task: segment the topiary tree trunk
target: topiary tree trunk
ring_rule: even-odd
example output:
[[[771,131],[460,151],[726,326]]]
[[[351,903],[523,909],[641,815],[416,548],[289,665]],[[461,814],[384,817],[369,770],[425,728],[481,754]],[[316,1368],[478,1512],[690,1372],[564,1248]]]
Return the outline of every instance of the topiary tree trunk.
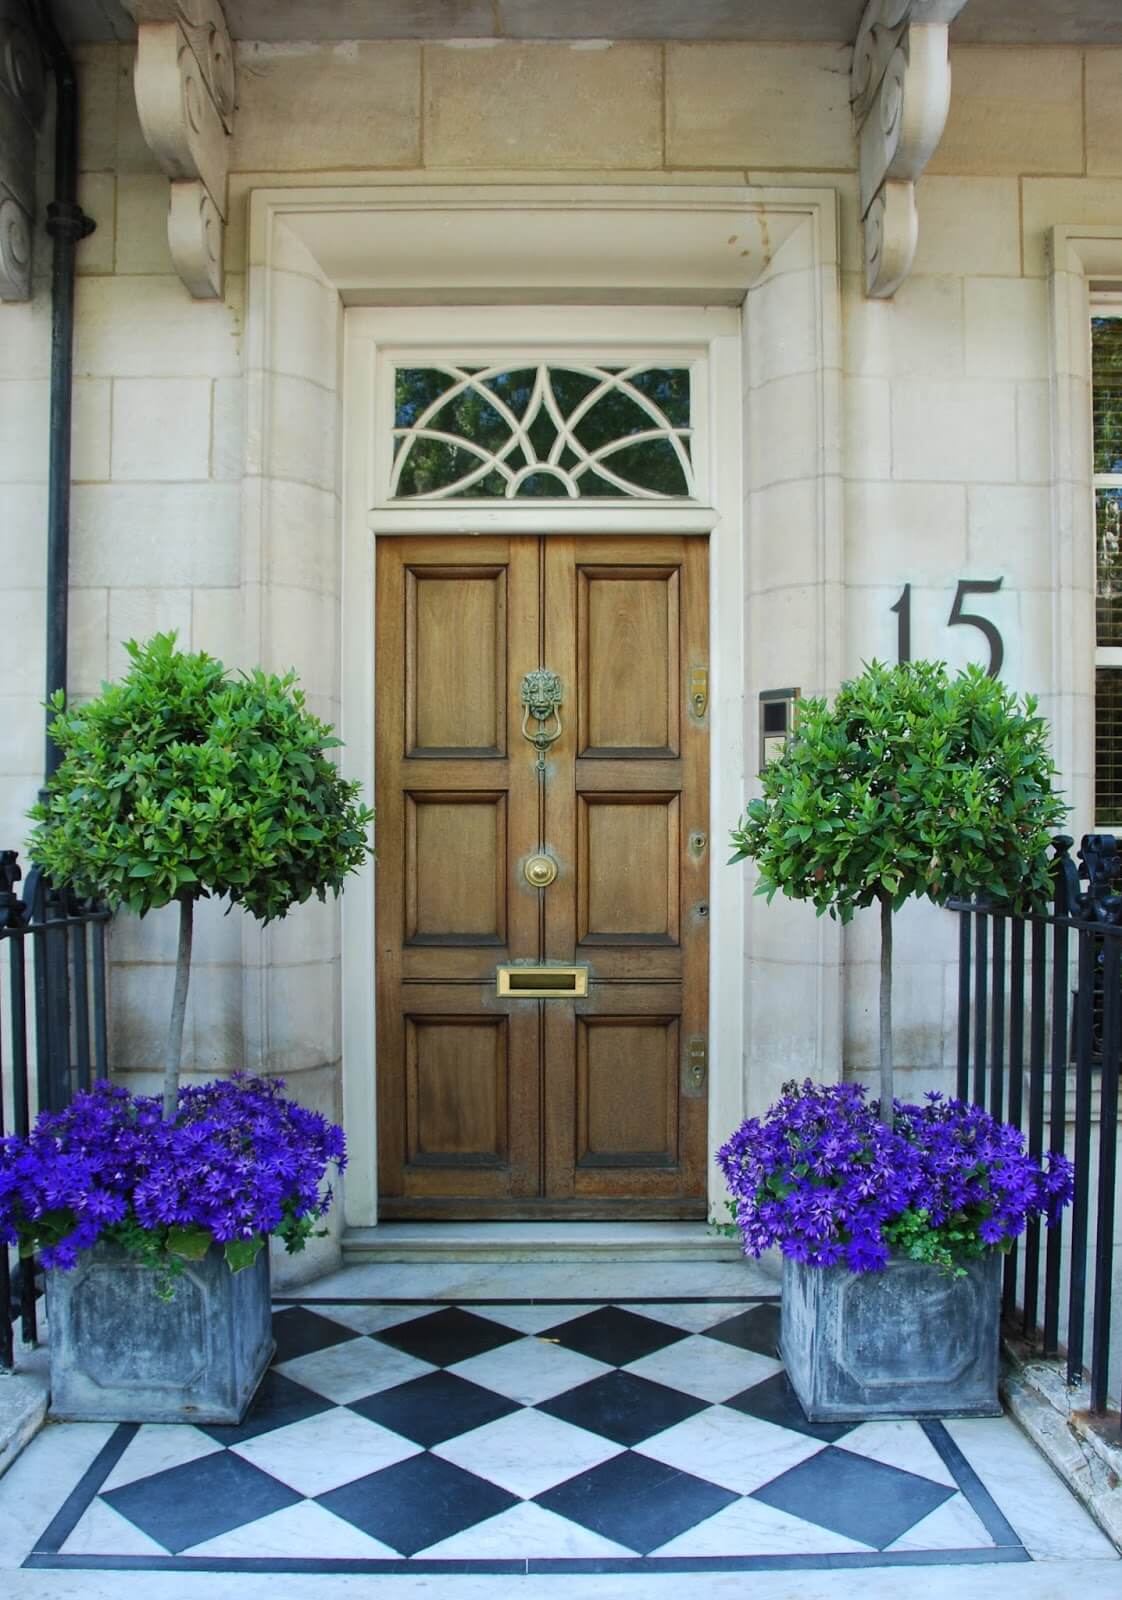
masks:
[[[891,898],[882,887],[878,895],[880,906],[880,965],[879,1020],[880,1102],[880,1119],[891,1128],[894,1120],[894,1068],[892,1034],[892,966],[893,910]]]
[[[163,1111],[165,1119],[173,1118],[177,1109],[182,1045],[192,952],[194,896],[182,895],[178,897],[180,912],[174,990],[165,1055],[163,1089]]]

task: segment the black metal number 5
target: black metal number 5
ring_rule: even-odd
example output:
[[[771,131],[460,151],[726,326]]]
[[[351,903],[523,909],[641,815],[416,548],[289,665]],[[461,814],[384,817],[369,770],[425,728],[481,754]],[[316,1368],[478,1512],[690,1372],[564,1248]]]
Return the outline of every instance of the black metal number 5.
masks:
[[[973,626],[983,633],[990,645],[990,662],[987,670],[990,677],[997,677],[1002,666],[1004,655],[1003,639],[996,625],[988,618],[961,610],[964,601],[969,595],[994,593],[1002,589],[1003,577],[992,580],[959,580],[947,626],[964,625]]]

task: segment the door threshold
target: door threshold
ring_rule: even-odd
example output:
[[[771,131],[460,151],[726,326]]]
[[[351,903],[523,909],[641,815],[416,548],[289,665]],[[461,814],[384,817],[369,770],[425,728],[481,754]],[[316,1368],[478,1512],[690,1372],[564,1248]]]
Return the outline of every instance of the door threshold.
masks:
[[[341,1244],[345,1263],[471,1261],[513,1262],[588,1261],[617,1262],[668,1261],[735,1261],[743,1258],[739,1242],[715,1231],[707,1222],[559,1222],[555,1221],[501,1222],[387,1221],[373,1227],[346,1228]]]

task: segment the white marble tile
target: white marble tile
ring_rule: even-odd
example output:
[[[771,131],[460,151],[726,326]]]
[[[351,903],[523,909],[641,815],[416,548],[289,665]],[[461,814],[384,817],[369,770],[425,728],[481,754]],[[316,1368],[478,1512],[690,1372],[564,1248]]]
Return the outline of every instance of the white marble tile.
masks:
[[[621,1453],[620,1445],[571,1424],[538,1411],[525,1409],[434,1447],[433,1453],[524,1498],[530,1498]]]
[[[112,1424],[66,1424],[45,1426],[0,1479],[0,1568],[14,1566],[21,1562],[114,1431]]]
[[[516,1344],[507,1345],[457,1363],[448,1369],[459,1377],[478,1383],[525,1405],[535,1405],[612,1370],[610,1365],[541,1338],[529,1337]]]
[[[950,1420],[945,1425],[1034,1559],[1052,1560],[1115,1556],[1114,1548],[1033,1445],[1008,1418]]]
[[[485,1314],[489,1319],[526,1334],[536,1334],[587,1313],[590,1308],[587,1304],[553,1304],[549,1305],[532,1304],[528,1305],[493,1306],[480,1306],[476,1308],[480,1314]]]
[[[964,1549],[979,1547],[992,1548],[993,1542],[980,1520],[960,1492],[948,1500],[887,1547],[891,1551],[918,1551]]]
[[[61,1547],[61,1553],[67,1555],[168,1556],[166,1549],[102,1500],[96,1498]]]
[[[529,1502],[523,1502],[471,1528],[443,1540],[418,1553],[419,1557],[439,1559],[520,1559],[543,1558],[566,1559],[618,1556],[633,1557],[635,1553],[627,1548]],[[568,1579],[570,1594],[587,1583],[586,1579]],[[440,1594],[445,1593],[441,1579]]]
[[[744,1495],[817,1454],[824,1446],[823,1442],[719,1405],[683,1421],[634,1448],[640,1453]]]
[[[958,1487],[955,1479],[917,1422],[896,1420],[876,1420],[861,1425],[838,1441],[838,1448],[911,1472],[952,1488]]]
[[[754,1308],[750,1303],[728,1301],[722,1302],[667,1303],[637,1306],[632,1309],[690,1332],[702,1332]]]
[[[257,1467],[306,1496],[313,1497],[421,1452],[419,1446],[349,1410],[340,1409],[297,1422],[233,1446],[233,1450]]]
[[[374,1303],[350,1305],[317,1302],[313,1303],[315,1312],[320,1313],[360,1334],[368,1335],[386,1328],[398,1326],[406,1322],[431,1313],[433,1307],[429,1304],[419,1304],[411,1306],[388,1306]]]
[[[711,1402],[721,1402],[782,1370],[782,1363],[696,1334],[628,1365],[627,1370],[650,1381],[665,1384]]]
[[[101,1486],[102,1493],[138,1479],[203,1458],[220,1450],[222,1446],[197,1429],[179,1424],[143,1424]]]
[[[750,1498],[734,1503],[650,1553],[654,1556],[718,1556],[778,1554],[818,1554],[868,1551],[870,1547]],[[790,1592],[802,1593],[801,1584]]]
[[[436,1369],[432,1365],[387,1346],[364,1340],[351,1340],[342,1344],[279,1364],[274,1370],[342,1405],[421,1376]]]
[[[183,1553],[192,1557],[314,1557],[322,1559],[393,1559],[400,1553],[370,1536],[313,1502],[305,1501],[192,1547]],[[226,1593],[240,1590],[240,1578]],[[216,1588],[213,1592],[216,1600],[220,1591]]]

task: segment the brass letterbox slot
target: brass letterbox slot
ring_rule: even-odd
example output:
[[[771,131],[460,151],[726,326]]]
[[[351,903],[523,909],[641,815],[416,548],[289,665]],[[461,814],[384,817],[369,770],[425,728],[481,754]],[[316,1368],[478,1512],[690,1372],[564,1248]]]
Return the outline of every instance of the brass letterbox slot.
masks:
[[[499,966],[497,970],[497,996],[505,998],[582,998],[588,995],[588,966]]]

